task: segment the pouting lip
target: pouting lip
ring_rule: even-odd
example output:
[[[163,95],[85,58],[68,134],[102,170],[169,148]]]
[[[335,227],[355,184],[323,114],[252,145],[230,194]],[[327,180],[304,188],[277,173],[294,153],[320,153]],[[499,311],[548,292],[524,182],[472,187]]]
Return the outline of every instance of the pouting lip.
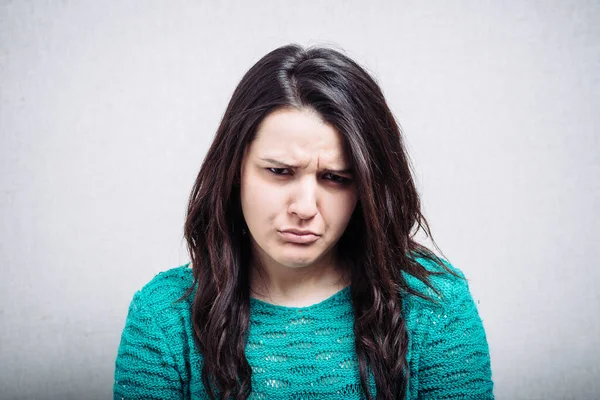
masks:
[[[293,233],[299,235],[311,235],[320,236],[320,235],[311,231],[310,231],[295,229],[291,228],[293,229],[287,229],[279,231],[282,232],[286,232]]]

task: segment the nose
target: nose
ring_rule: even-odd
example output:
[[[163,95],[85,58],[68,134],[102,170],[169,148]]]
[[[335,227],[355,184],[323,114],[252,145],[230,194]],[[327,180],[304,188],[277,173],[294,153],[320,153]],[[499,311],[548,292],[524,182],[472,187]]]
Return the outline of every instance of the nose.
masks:
[[[302,219],[309,219],[315,216],[318,212],[317,203],[317,184],[311,179],[305,179],[298,185],[293,194],[293,197],[288,209],[291,214],[295,214]]]

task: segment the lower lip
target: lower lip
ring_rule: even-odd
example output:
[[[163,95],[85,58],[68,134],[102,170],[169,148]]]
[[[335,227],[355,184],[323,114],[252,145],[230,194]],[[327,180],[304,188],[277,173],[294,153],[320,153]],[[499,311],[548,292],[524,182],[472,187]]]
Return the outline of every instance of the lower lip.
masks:
[[[285,240],[289,242],[295,243],[306,244],[314,242],[318,239],[319,236],[312,234],[305,234],[301,235],[290,232],[280,232],[280,233]]]

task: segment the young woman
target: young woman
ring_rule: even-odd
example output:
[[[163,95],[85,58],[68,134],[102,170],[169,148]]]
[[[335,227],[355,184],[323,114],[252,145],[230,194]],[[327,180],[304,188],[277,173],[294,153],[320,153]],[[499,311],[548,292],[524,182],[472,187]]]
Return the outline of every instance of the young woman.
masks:
[[[462,272],[413,239],[419,227],[432,237],[423,215],[400,130],[377,84],[368,73],[347,56],[333,49],[288,45],[268,53],[247,72],[235,90],[198,175],[190,197],[185,232],[192,262],[161,273],[133,296],[116,360],[114,398],[201,399],[314,399],[493,398],[489,351],[484,328]]]

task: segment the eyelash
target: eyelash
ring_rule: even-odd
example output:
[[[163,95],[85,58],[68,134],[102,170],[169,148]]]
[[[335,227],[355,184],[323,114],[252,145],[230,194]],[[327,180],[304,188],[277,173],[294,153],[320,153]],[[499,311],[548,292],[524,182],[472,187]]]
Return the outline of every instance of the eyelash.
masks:
[[[352,179],[333,174],[329,173],[326,173],[326,175],[330,175],[333,177],[339,178],[337,179],[328,179],[334,183],[342,185],[348,184],[352,182]],[[281,176],[290,175],[288,174],[282,174],[274,172],[275,171],[281,171],[288,170],[288,168],[267,168],[268,171],[272,174],[277,176]]]

